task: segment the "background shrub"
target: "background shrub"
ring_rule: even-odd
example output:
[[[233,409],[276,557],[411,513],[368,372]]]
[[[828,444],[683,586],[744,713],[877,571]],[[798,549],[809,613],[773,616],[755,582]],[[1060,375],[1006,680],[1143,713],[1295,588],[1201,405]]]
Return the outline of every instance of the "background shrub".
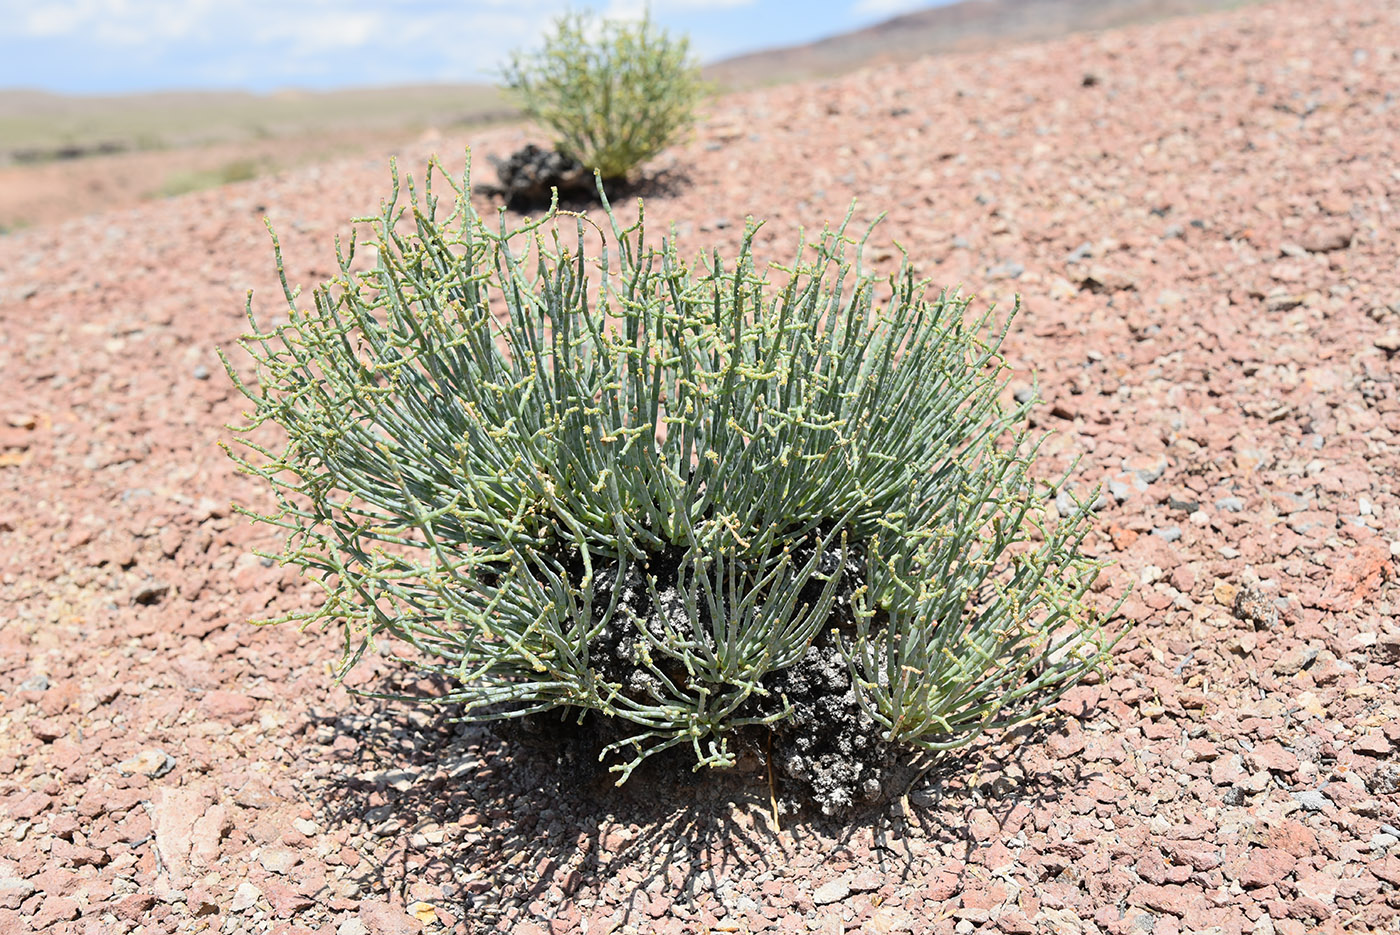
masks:
[[[901,749],[958,748],[985,730],[1025,721],[1103,661],[1114,640],[1084,601],[1100,567],[1080,553],[1087,515],[1047,516],[1048,489],[1029,474],[1036,445],[1020,430],[1027,407],[1003,408],[1004,370],[989,312],[968,322],[966,300],[928,291],[907,266],[883,283],[864,271],[846,223],[802,247],[791,265],[760,276],[751,256],[752,224],[732,262],[715,255],[693,269],[670,241],[647,245],[642,218],[624,230],[608,209],[609,228],[556,210],[516,231],[489,228],[471,208],[466,178],[454,185],[452,215],[441,223],[430,166],[426,193],[400,205],[400,182],[375,225],[376,265],[356,273],[354,240],[340,257],[341,275],[316,289],[310,310],[284,282],[290,322],[246,339],[259,367],[257,385],[239,385],[256,406],[245,434],[272,420],[288,437],[276,452],[245,440],[254,455],[241,462],[276,491],[279,510],[259,518],[290,530],[283,558],[324,582],[325,603],[289,618],[341,627],[347,669],[377,635],[410,645],[409,662],[447,678],[468,717],[497,719],[562,707],[608,716],[618,739],[609,749],[623,780],[644,757],[684,744],[698,766],[731,766],[743,741],[765,732],[782,775],[801,781],[829,812],[881,792],[881,765]]]
[[[516,53],[504,72],[504,85],[519,94],[527,114],[555,132],[557,149],[610,180],[618,179],[674,141],[693,121],[693,110],[702,93],[699,64],[690,55],[688,38],[673,38],[646,18],[635,22],[596,18],[590,13],[571,13],[560,17],[538,53]]]

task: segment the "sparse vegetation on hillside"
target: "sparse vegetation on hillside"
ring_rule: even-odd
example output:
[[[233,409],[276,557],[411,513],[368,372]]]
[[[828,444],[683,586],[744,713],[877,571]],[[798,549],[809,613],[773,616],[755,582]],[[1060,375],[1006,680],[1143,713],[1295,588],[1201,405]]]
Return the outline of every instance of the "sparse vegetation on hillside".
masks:
[[[526,112],[555,133],[557,149],[608,180],[619,179],[671,143],[693,122],[694,108],[703,92],[698,62],[691,56],[687,37],[673,38],[646,18],[636,22],[598,18],[586,13],[570,13],[559,18],[540,51],[516,54],[503,73],[504,84],[518,95]]]

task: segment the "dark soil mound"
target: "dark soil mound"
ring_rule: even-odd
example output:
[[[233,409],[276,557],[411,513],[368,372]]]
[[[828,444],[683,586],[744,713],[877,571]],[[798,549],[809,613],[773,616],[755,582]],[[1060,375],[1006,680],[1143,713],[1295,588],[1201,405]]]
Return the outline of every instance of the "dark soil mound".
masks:
[[[777,718],[770,726],[741,729],[731,738],[740,756],[755,756],[771,764],[780,804],[791,813],[813,804],[826,816],[842,815],[857,804],[881,802],[892,792],[887,778],[894,752],[880,737],[880,728],[857,701],[848,666],[831,631],[852,628],[851,596],[864,580],[864,560],[858,555],[848,555],[843,569],[840,549],[828,549],[820,565],[822,575],[841,575],[831,613],[802,657],[794,665],[767,673],[761,683],[767,694],[751,698],[735,718]],[[663,640],[667,632],[691,632],[681,591],[681,551],[654,556],[646,572],[632,565],[619,583],[618,613],[589,646],[589,663],[604,680],[620,684],[624,693],[642,702],[661,690],[661,682],[643,661],[639,648],[647,642],[637,627],[645,627],[654,639]],[[557,712],[543,715],[553,726],[540,728],[543,734],[561,741],[560,754],[574,767],[589,756],[596,757],[607,745],[635,733],[637,726],[620,719],[591,715],[563,726]],[[685,670],[677,663],[659,662],[665,678],[680,686],[688,682]],[[613,597],[608,572],[601,572],[596,600],[600,613]],[[688,773],[695,763],[687,745],[665,761]],[[809,581],[799,601],[811,605],[819,600],[823,582]],[[696,639],[709,639],[709,623],[702,608]],[[654,589],[647,586],[643,574],[655,575]]]
[[[496,169],[501,186],[499,190],[510,208],[520,210],[548,206],[555,190],[561,199],[590,197],[597,194],[593,176],[581,163],[558,151],[547,150],[531,143],[513,153],[505,159],[489,157]]]

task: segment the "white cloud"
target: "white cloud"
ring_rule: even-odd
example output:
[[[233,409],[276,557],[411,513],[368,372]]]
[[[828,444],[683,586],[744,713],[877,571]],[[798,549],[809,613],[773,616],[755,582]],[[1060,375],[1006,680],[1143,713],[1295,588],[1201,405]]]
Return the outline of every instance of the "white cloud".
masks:
[[[66,35],[76,30],[85,20],[85,12],[79,4],[61,5],[55,4],[27,11],[20,20],[22,25],[21,34],[36,38],[45,38]]]
[[[927,7],[931,5],[931,0],[859,0],[852,9],[853,13],[862,17],[878,16],[883,17],[892,17],[900,14]]]
[[[430,75],[443,80],[490,80],[512,50],[536,45],[556,16],[570,9],[591,6],[613,17],[639,17],[646,11],[645,0],[285,0],[57,0],[35,3],[25,0],[0,0],[0,44],[43,40],[49,48],[63,47],[65,57],[77,62],[93,58],[131,62],[130,75],[162,75],[161,84],[250,84],[261,88],[309,80],[364,82],[423,79]],[[650,0],[653,15],[662,20],[666,13],[746,6],[757,0]],[[31,69],[9,76],[0,61],[0,85],[44,79]]]

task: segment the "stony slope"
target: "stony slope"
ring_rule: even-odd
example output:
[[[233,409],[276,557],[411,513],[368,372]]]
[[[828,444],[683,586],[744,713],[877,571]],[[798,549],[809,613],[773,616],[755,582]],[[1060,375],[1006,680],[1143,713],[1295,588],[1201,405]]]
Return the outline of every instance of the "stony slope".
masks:
[[[1400,273],[1397,268],[1400,11],[1391,5],[1340,1],[1282,3],[988,55],[952,57],[723,99],[648,196],[648,217],[670,222],[694,249],[735,240],[746,214],[769,218],[763,250],[786,254],[800,225],[889,211],[876,240],[902,242],[934,278],[1004,304],[1025,298],[1008,350],[1025,383],[1035,370],[1046,398],[1035,419],[1057,433],[1048,467],[1080,456],[1081,483],[1111,482],[1095,549],[1120,563],[1111,587],[1137,582],[1125,611],[1140,621],[1114,672],[1064,703],[1061,720],[987,743],[927,778],[893,807],[843,826],[807,821],[769,830],[766,787],[753,776],[684,784],[658,775],[615,794],[578,763],[398,706],[356,703],[326,681],[329,637],[245,626],[244,619],[310,599],[307,587],[249,552],[267,541],[226,507],[258,496],[214,447],[240,408],[212,353],[239,334],[245,288],[270,312],[276,290],[262,215],[279,228],[294,282],[314,283],[331,269],[331,237],[376,204],[388,177],[380,160],[347,162],[0,238],[0,931],[110,932],[475,931],[622,931],[1217,932],[1392,931],[1400,914],[1396,573],[1400,517]],[[500,129],[435,148],[504,154],[534,134]],[[400,154],[405,166],[422,165],[425,148]]]

